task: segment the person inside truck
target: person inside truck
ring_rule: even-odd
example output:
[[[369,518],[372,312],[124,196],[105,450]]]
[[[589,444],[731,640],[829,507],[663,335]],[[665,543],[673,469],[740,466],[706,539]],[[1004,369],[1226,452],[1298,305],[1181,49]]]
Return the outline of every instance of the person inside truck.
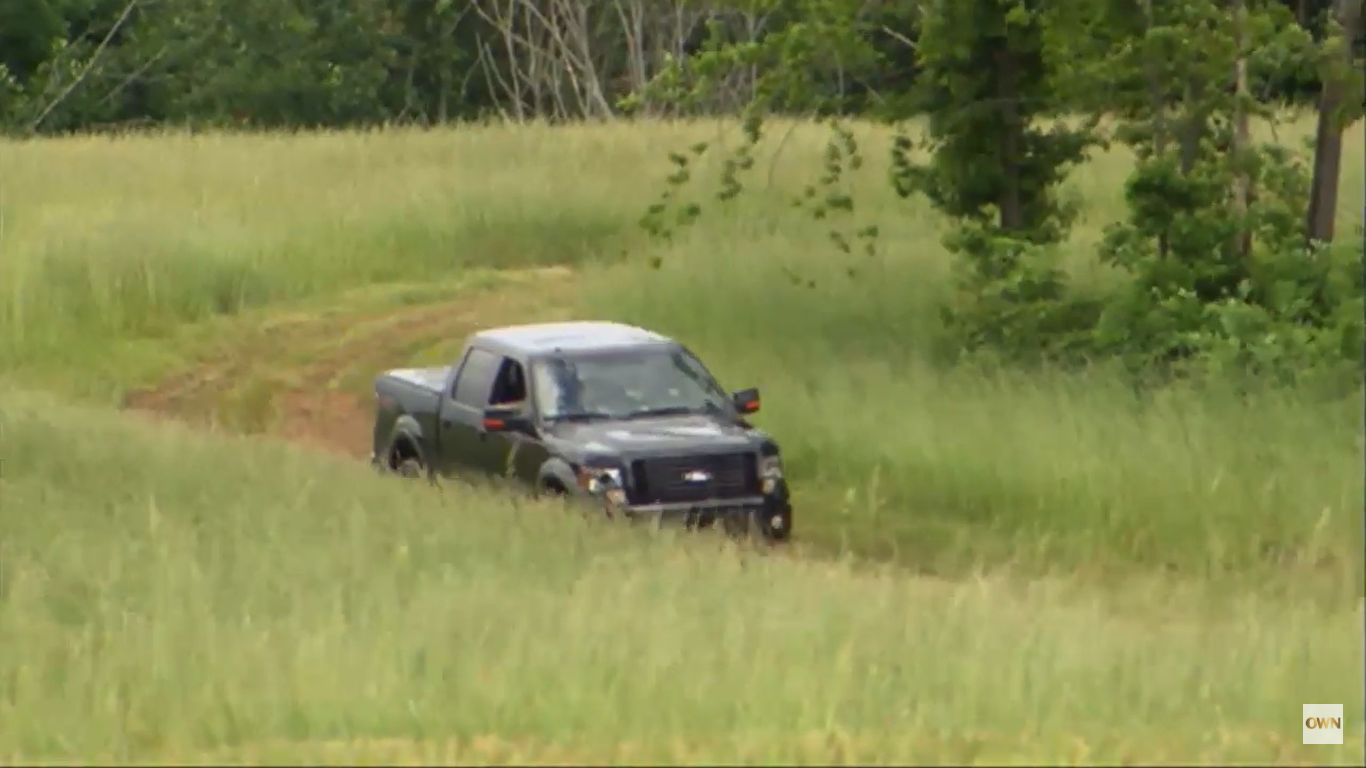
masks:
[[[490,405],[494,407],[520,409],[524,406],[527,398],[527,391],[524,373],[521,365],[513,360],[505,360],[494,383],[490,400]]]
[[[621,412],[623,405],[618,395],[625,392],[620,383],[601,377],[602,371],[593,365],[583,366],[571,361],[554,359],[538,364],[535,384],[538,403],[544,417],[551,419],[591,415],[611,415]],[[597,372],[598,376],[586,375]]]

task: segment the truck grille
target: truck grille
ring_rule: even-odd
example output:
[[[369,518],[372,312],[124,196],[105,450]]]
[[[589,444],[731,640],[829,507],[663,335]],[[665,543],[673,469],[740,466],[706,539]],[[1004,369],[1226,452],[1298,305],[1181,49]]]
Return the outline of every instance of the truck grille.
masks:
[[[754,453],[736,453],[687,457],[674,457],[643,459],[632,462],[632,503],[641,504],[668,503],[687,503],[758,495],[757,458]]]

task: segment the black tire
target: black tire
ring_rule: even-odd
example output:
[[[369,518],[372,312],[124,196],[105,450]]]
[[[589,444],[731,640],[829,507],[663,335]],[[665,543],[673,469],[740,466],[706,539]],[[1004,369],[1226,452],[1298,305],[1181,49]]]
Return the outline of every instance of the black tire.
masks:
[[[757,512],[753,521],[754,528],[759,534],[763,541],[770,544],[780,544],[789,541],[792,535],[792,515],[790,510]]]
[[[425,468],[420,460],[416,458],[408,458],[400,460],[394,468],[394,473],[400,477],[407,479],[420,479],[425,473]]]

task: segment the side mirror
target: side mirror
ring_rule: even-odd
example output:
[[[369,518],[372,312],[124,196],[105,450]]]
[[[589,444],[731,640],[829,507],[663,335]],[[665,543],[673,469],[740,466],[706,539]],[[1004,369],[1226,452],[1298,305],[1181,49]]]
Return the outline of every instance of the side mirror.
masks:
[[[752,414],[760,411],[760,394],[758,388],[747,388],[749,389],[738,390],[732,393],[732,400],[735,407],[740,414]]]
[[[532,428],[531,420],[516,410],[501,408],[489,408],[484,411],[482,419],[482,430],[488,433],[509,433],[513,432],[530,433]]]

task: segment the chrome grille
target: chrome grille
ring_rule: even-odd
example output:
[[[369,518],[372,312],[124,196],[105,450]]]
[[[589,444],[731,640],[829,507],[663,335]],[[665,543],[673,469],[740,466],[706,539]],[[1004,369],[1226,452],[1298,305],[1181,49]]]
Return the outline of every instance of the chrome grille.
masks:
[[[758,494],[757,457],[752,453],[736,453],[681,457],[669,457],[642,459],[632,462],[632,503],[641,504],[668,503],[686,503],[739,498]]]

